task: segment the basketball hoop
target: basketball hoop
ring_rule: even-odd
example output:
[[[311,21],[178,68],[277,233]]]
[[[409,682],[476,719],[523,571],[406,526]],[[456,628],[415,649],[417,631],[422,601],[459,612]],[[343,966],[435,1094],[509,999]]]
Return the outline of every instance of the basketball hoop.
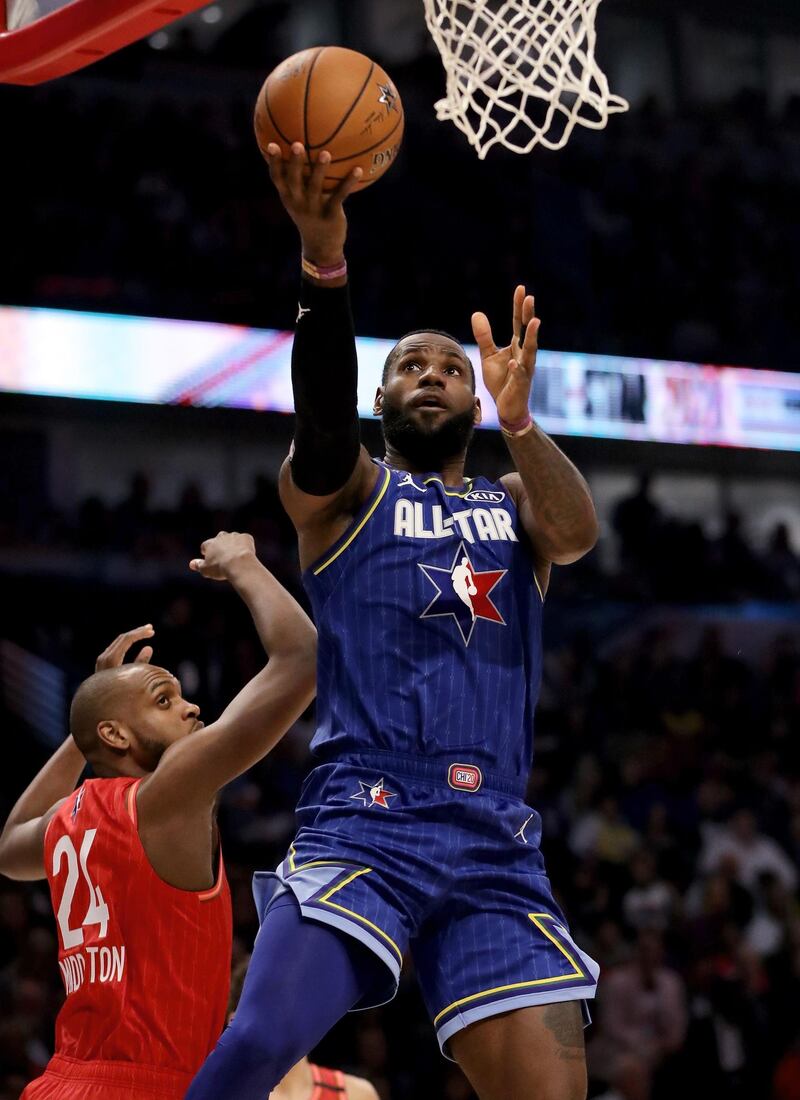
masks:
[[[37,84],[80,69],[181,17],[207,4],[208,0],[0,0],[0,83]]]
[[[610,114],[628,110],[628,101],[609,92],[608,81],[595,60],[595,19],[600,0],[424,0],[427,25],[442,57],[447,79],[446,97],[435,104],[438,119],[451,121],[466,135],[482,160],[496,143],[518,153],[526,153],[539,143],[550,149],[563,148],[577,124],[593,129],[604,129]]]

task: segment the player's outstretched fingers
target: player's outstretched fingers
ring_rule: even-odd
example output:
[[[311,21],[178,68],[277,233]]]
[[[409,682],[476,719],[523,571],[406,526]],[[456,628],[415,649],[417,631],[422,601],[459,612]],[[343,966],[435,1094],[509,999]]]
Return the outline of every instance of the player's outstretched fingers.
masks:
[[[471,322],[474,337],[482,358],[493,355],[497,350],[493,337],[490,323],[485,313],[481,312],[472,313]]]
[[[329,203],[330,207],[336,204],[342,204],[355,188],[363,176],[363,169],[360,167],[356,167],[348,173],[348,174],[331,193]]]
[[[327,167],[330,163],[331,159],[331,155],[329,151],[323,149],[315,162],[307,183],[307,190],[309,197],[316,201],[319,201],[323,193],[324,180]]]
[[[282,198],[286,193],[286,163],[282,157],[280,147],[275,143],[270,143],[267,148],[266,160],[271,180],[279,194]]]
[[[303,200],[305,184],[303,177],[303,169],[307,162],[306,150],[299,141],[292,144],[288,163],[285,168],[285,177],[289,195],[295,202]]]
[[[513,298],[512,339],[518,340],[521,346],[524,336],[524,327],[525,323],[524,316],[525,289],[524,285],[518,285],[515,289]]]
[[[527,321],[523,323],[523,334],[524,336],[520,356],[520,361],[522,365],[528,372],[534,369],[538,347],[538,334],[542,320],[532,315]]]
[[[120,634],[98,657],[95,663],[95,671],[99,671],[120,666],[123,662],[130,648],[138,642],[153,636],[154,630],[152,624],[146,624]],[[145,647],[150,649],[150,655],[152,655],[152,647]]]
[[[153,656],[154,651],[152,646],[147,645],[143,647],[134,659],[134,663],[149,664]]]

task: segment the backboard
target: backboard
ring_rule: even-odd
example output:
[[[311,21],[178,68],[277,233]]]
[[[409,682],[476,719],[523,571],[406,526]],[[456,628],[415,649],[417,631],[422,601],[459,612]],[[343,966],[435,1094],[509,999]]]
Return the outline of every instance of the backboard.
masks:
[[[77,70],[113,52],[206,5],[209,0],[0,0],[0,82],[31,85],[40,83]]]

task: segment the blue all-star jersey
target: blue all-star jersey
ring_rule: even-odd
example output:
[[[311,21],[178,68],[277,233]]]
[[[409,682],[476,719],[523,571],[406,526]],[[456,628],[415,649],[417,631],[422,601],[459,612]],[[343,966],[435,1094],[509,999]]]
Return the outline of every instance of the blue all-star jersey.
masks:
[[[447,488],[437,476],[413,475],[380,464],[376,487],[346,533],[304,574],[318,629],[318,731],[311,746],[329,760],[346,754],[381,751],[410,757],[473,762],[489,772],[525,781],[533,756],[534,711],[540,684],[542,599],[515,506],[503,484],[469,478],[461,489]]]

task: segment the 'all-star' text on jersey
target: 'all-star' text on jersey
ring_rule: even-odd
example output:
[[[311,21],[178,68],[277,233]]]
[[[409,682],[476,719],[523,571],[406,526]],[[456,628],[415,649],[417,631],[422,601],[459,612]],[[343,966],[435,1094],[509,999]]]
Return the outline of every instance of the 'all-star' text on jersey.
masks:
[[[438,476],[412,475],[380,464],[376,487],[348,530],[304,575],[319,634],[318,681],[318,730],[312,748],[326,760],[352,753],[382,751],[408,756],[457,760],[464,755],[487,770],[524,782],[532,764],[534,713],[541,675],[541,633],[542,599],[515,505],[503,483],[469,478],[461,489],[446,487]]]
[[[64,1064],[83,1079],[98,1067],[98,1085],[109,1065],[128,1064],[130,1084],[150,1082],[156,1070],[174,1074],[184,1089],[214,1045],[224,1025],[229,985],[232,927],[230,896],[221,856],[217,880],[211,889],[199,892],[180,890],[164,882],[151,867],[137,831],[136,792],[140,779],[89,779],[73,793],[52,817],[45,836],[45,865],[58,927],[59,963],[67,997],[57,1019],[55,1073],[62,1077]],[[25,1097],[38,1095],[31,1084]]]

